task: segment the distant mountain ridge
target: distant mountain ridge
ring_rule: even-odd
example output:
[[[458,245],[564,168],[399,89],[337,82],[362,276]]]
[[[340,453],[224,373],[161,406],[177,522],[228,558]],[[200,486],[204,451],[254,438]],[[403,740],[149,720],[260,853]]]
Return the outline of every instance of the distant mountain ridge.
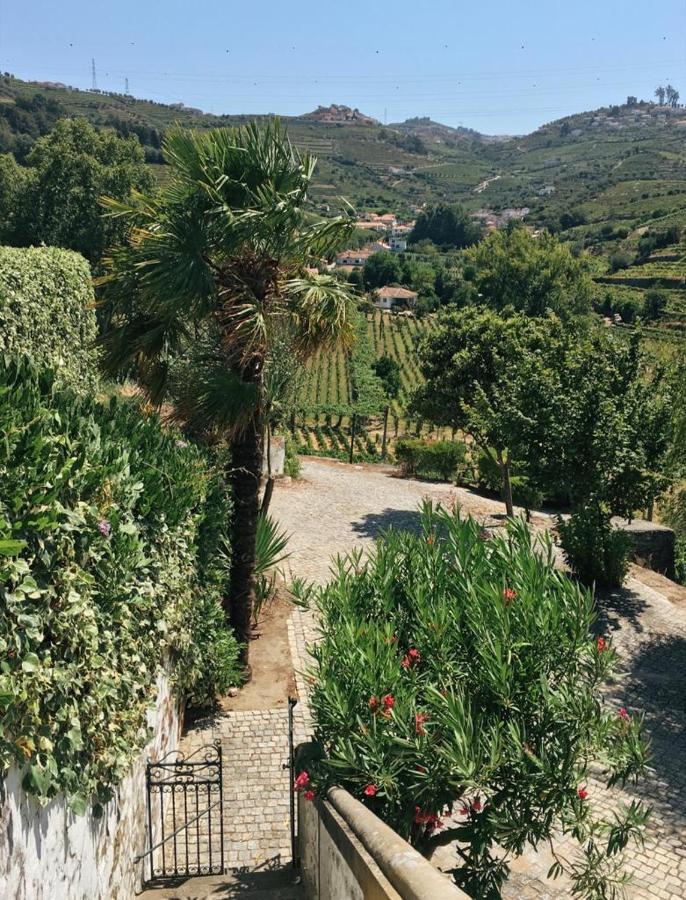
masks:
[[[473,140],[481,142],[493,142],[509,140],[511,136],[503,135],[487,135],[470,128],[461,126],[453,127],[435,121],[426,116],[409,118],[402,122],[389,124],[389,128],[408,134],[413,134],[430,143],[439,143],[452,142],[456,140]]]

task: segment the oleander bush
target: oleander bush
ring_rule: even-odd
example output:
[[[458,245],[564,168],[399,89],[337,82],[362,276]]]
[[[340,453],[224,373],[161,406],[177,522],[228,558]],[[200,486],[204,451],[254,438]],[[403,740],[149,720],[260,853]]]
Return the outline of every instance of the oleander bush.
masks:
[[[44,366],[53,368],[61,381],[76,389],[93,389],[97,383],[97,357],[93,351],[96,334],[96,319],[93,307],[94,297],[89,265],[79,253],[51,247],[14,248],[0,246],[0,354],[26,354],[41,361]]]
[[[611,893],[585,892],[584,885],[613,885],[620,879],[620,850],[640,832],[647,814],[640,804],[596,816],[604,801],[589,783],[591,762],[598,762],[607,786],[638,777],[645,770],[647,750],[641,731],[641,716],[608,708],[600,688],[616,667],[616,656],[609,640],[593,636],[594,604],[592,594],[553,566],[553,549],[548,537],[534,540],[523,521],[511,520],[504,535],[488,538],[475,520],[425,505],[419,533],[389,531],[379,538],[368,560],[359,552],[338,560],[330,584],[320,588],[295,585],[297,602],[315,606],[321,618],[320,640],[311,647],[315,741],[302,756],[296,786],[311,800],[334,784],[344,786],[407,839],[427,852],[447,839],[458,839],[464,856],[453,877],[475,898],[497,898],[509,870],[508,859],[558,832],[575,835],[581,846],[580,856],[555,865],[555,872],[567,870],[584,896],[610,897]]]
[[[29,362],[0,360],[0,698],[0,773],[16,762],[24,769],[23,787],[44,802],[64,790],[75,812],[83,812],[92,798],[99,809],[147,739],[146,710],[154,703],[157,678],[163,667],[169,669],[177,691],[198,704],[208,703],[237,679],[238,646],[225,624],[219,600],[226,580],[225,567],[215,560],[232,509],[227,488],[204,453],[129,402],[78,395],[62,387],[52,372],[39,371]]]

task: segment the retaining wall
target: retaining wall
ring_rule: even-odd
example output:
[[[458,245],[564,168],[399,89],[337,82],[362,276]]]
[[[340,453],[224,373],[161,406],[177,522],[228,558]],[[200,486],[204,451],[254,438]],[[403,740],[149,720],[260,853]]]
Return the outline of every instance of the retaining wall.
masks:
[[[63,796],[59,796],[42,808],[21,789],[21,771],[13,766],[0,784],[0,899],[5,900],[129,900],[141,886],[143,863],[133,864],[134,857],[146,848],[146,816],[145,763],[148,756],[155,759],[176,748],[182,724],[182,712],[178,702],[172,697],[167,677],[159,676],[156,706],[148,713],[153,735],[151,741],[132,766],[129,775],[119,784],[114,797],[106,806],[103,817],[95,818],[91,813],[77,817],[69,809]]]
[[[334,787],[325,800],[310,802],[298,796],[298,846],[305,897],[319,900],[467,900],[467,896],[388,826],[345,790]]]

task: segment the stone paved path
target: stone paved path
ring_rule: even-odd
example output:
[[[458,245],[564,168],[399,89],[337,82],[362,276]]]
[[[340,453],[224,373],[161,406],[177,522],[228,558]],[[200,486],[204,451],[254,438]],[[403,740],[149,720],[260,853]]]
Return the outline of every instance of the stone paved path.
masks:
[[[686,607],[675,606],[662,595],[630,577],[624,590],[599,600],[601,630],[612,635],[626,671],[625,678],[611,689],[611,698],[618,706],[646,710],[646,724],[652,740],[654,773],[634,793],[651,803],[654,810],[644,848],[628,852],[628,867],[635,879],[626,894],[633,899],[685,900],[686,896],[686,623]],[[276,488],[271,510],[290,534],[290,573],[321,583],[327,580],[331,557],[357,546],[369,546],[380,529],[390,526],[411,527],[417,522],[417,507],[425,496],[448,503],[454,497],[465,511],[494,523],[502,513],[501,504],[449,486],[400,479],[377,467],[352,467],[329,460],[304,460],[301,480]],[[571,896],[566,885],[545,880],[549,859],[527,853],[516,865],[503,897],[513,898],[559,898]],[[296,668],[302,669],[305,663],[305,644],[317,634],[311,615],[296,610],[289,625]],[[597,802],[614,803],[623,796],[617,791],[608,794],[601,785],[591,783],[591,792]],[[302,697],[307,691],[302,676],[296,679]],[[305,718],[300,724],[305,731],[310,724]],[[545,517],[539,517],[535,525],[545,525]]]

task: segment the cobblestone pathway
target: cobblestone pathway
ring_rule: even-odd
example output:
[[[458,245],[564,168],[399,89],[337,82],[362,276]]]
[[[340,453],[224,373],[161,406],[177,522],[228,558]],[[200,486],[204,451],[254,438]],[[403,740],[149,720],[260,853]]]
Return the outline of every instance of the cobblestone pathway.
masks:
[[[625,676],[609,691],[613,702],[630,710],[646,710],[646,725],[652,740],[654,774],[633,792],[654,806],[644,849],[632,849],[627,855],[627,867],[635,879],[626,894],[633,899],[685,900],[686,896],[686,623],[686,606],[680,607],[631,577],[624,590],[599,600],[601,630],[612,636],[625,668]],[[301,480],[276,488],[271,510],[291,536],[290,573],[321,583],[327,580],[331,557],[360,545],[370,545],[376,532],[387,526],[410,527],[417,522],[417,508],[424,496],[446,502],[455,496],[464,511],[496,523],[502,512],[500,504],[460,489],[396,478],[378,467],[352,467],[325,460],[305,460]],[[546,855],[525,854],[515,865],[504,898],[570,898],[568,885],[545,879],[550,860]],[[313,619],[309,614],[298,610],[290,617],[289,630],[296,671],[305,665],[305,644],[316,636]],[[590,788],[595,802],[612,804],[632,797],[591,782]],[[299,705],[301,734],[309,728],[306,709]],[[296,678],[301,698],[306,694],[306,686],[301,675]],[[241,798],[247,807],[255,798],[248,795]]]

